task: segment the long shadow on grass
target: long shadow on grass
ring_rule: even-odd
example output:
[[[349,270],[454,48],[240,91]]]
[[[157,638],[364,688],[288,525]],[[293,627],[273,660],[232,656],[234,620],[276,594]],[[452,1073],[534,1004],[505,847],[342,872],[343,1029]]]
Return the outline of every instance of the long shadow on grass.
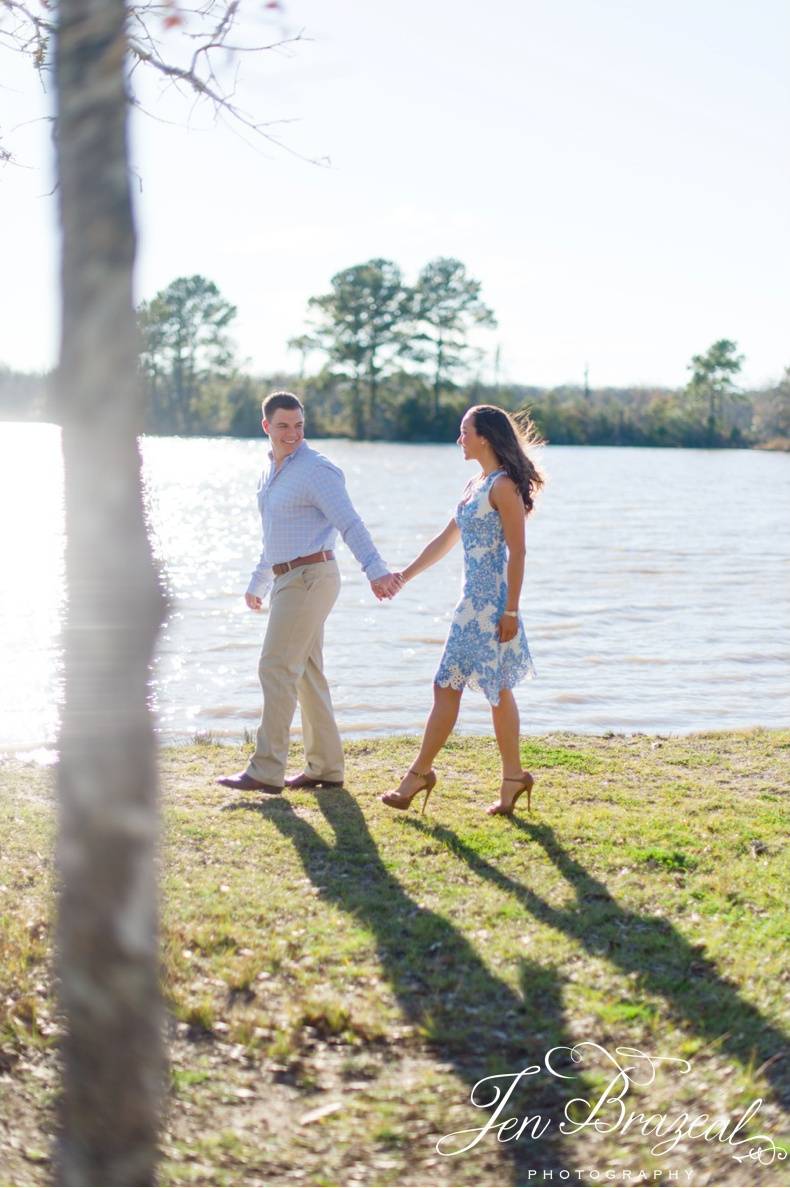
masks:
[[[785,1058],[790,1040],[752,1005],[741,998],[735,985],[720,974],[713,962],[663,918],[639,915],[619,905],[606,887],[568,854],[549,827],[513,819],[513,826],[540,844],[560,873],[577,892],[574,908],[555,908],[480,856],[451,830],[408,819],[407,825],[443,842],[477,874],[518,899],[535,918],[570,937],[591,954],[600,955],[625,972],[636,975],[641,991],[664,998],[673,1017],[698,1037],[717,1042],[717,1047],[747,1066],[760,1065],[778,1100],[785,1105],[790,1098]]]
[[[469,942],[445,918],[417,904],[384,865],[355,799],[345,791],[316,795],[316,801],[335,834],[336,844],[332,846],[283,799],[254,805],[242,801],[227,808],[253,807],[293,843],[305,870],[322,897],[353,916],[373,934],[383,970],[408,1021],[419,1028],[427,1044],[470,1088],[484,1076],[514,1074],[530,1064],[540,1064],[548,1049],[568,1043],[561,1010],[560,988],[554,973],[526,960],[521,963],[521,997],[491,973]],[[559,1081],[545,1072],[529,1079],[524,1093],[514,1094],[500,1119],[540,1115],[552,1123],[543,1136],[534,1140],[528,1131],[518,1140],[499,1147],[500,1155],[511,1159],[515,1184],[528,1183],[528,1170],[565,1167],[557,1129],[567,1101],[585,1090],[581,1079]],[[448,1123],[446,1131],[484,1126],[491,1112],[468,1105],[467,1121]],[[481,1140],[482,1149],[498,1147],[493,1131]],[[463,1176],[465,1155],[453,1159],[457,1175]]]

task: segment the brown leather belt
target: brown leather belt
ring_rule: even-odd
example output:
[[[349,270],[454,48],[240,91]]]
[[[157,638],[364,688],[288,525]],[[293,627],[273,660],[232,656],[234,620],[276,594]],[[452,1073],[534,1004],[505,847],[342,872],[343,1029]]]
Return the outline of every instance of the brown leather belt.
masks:
[[[334,552],[331,550],[324,550],[309,555],[298,557],[287,563],[280,563],[272,565],[272,570],[275,575],[279,576],[295,568],[324,561],[334,560]]]

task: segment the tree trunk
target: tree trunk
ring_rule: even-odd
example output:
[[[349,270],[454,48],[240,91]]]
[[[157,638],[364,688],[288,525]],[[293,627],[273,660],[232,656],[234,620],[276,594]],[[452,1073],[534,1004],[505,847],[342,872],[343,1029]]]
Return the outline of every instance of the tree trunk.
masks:
[[[371,360],[368,373],[368,417],[367,415],[368,428],[371,429],[375,422],[377,401],[378,385],[378,372],[374,365],[373,360]]]
[[[158,829],[155,745],[147,702],[148,667],[164,609],[145,530],[137,437],[143,423],[143,394],[137,378],[137,342],[131,290],[135,240],[128,185],[125,80],[125,5],[122,0],[59,0],[57,42],[57,153],[62,245],[62,341],[56,391],[58,419],[62,422],[66,506],[68,606],[65,625],[65,701],[60,734],[57,957],[61,1006],[66,1017],[57,1182],[62,1184],[147,1185],[154,1181],[156,1136],[164,1073],[158,971],[155,851]]]
[[[434,416],[438,418],[440,406],[440,397],[442,385],[443,367],[444,362],[443,349],[443,340],[441,335],[438,340],[435,372],[433,389],[434,399]]]
[[[365,421],[360,382],[359,370],[356,370],[352,382],[352,421],[353,431],[355,439],[360,440],[364,438],[365,434]]]
[[[709,393],[709,407],[707,429],[707,445],[712,448],[715,444],[717,435],[716,390],[711,386]]]

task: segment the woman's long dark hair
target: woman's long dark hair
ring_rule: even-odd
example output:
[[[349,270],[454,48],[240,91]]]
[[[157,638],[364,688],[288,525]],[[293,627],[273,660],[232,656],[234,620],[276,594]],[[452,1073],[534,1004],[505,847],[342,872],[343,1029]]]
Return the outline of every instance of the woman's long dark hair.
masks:
[[[544,444],[528,415],[523,413],[514,418],[500,408],[492,405],[477,405],[468,411],[473,414],[475,431],[487,440],[492,447],[501,465],[516,486],[523,500],[526,516],[533,510],[534,496],[544,483],[544,477],[526,452],[526,448]]]

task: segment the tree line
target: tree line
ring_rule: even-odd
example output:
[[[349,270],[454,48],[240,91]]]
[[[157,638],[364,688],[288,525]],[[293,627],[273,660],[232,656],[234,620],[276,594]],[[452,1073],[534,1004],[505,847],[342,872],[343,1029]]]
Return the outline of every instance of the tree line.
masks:
[[[221,431],[245,435],[259,433],[259,399],[273,386],[295,386],[306,395],[313,433],[367,439],[452,440],[464,409],[474,402],[494,402],[514,411],[528,407],[541,433],[554,443],[690,446],[739,446],[790,436],[790,371],[770,392],[746,393],[737,384],[743,361],[735,342],[722,338],[689,361],[690,378],[683,390],[637,389],[528,388],[517,384],[485,384],[473,375],[483,353],[472,339],[475,331],[496,328],[495,312],[481,299],[481,285],[457,258],[440,257],[428,262],[410,286],[395,262],[379,257],[341,271],[331,278],[329,291],[308,300],[308,327],[288,344],[301,355],[301,373],[256,380],[237,370],[229,332],[237,311],[210,281],[198,276],[180,278],[139,308],[142,369],[148,386],[151,429],[160,432]],[[308,376],[306,361],[319,353],[323,366]]]
[[[395,427],[385,410],[406,393],[403,375],[421,384],[427,419],[440,417],[442,395],[456,391],[457,379],[481,353],[469,340],[474,329],[497,325],[492,311],[480,298],[481,283],[469,276],[461,261],[443,256],[426,264],[413,285],[407,285],[397,264],[380,257],[341,271],[331,278],[329,291],[308,300],[308,327],[288,343],[302,358],[300,382],[304,382],[307,358],[321,352],[326,362],[319,375],[323,420],[347,420],[347,431],[357,439],[380,435]],[[237,311],[211,281],[199,276],[179,278],[140,307],[141,365],[148,386],[152,428],[162,432],[191,432],[211,422],[234,431],[246,431],[253,383],[236,368],[229,329]],[[342,408],[334,408],[338,396]]]
[[[642,387],[590,389],[585,385],[546,388],[509,383],[484,383],[476,373],[484,353],[473,339],[475,332],[496,327],[495,313],[482,301],[480,284],[457,258],[440,257],[425,264],[414,285],[407,285],[396,263],[379,257],[341,271],[331,278],[329,291],[308,300],[306,329],[288,342],[302,360],[298,372],[255,377],[239,368],[231,332],[238,310],[203,276],[180,277],[139,307],[140,367],[147,394],[146,430],[155,434],[257,436],[260,431],[260,400],[274,387],[296,388],[306,397],[312,435],[376,439],[436,441],[454,440],[461,414],[472,403],[492,402],[515,412],[527,408],[541,433],[554,444],[647,445],[686,447],[790,446],[790,370],[772,387],[747,392],[738,383],[744,359],[734,341],[722,338],[690,360],[688,384],[678,389]],[[0,369],[0,415],[45,419],[46,404],[42,379]],[[308,361],[318,356],[321,364],[308,374]]]

